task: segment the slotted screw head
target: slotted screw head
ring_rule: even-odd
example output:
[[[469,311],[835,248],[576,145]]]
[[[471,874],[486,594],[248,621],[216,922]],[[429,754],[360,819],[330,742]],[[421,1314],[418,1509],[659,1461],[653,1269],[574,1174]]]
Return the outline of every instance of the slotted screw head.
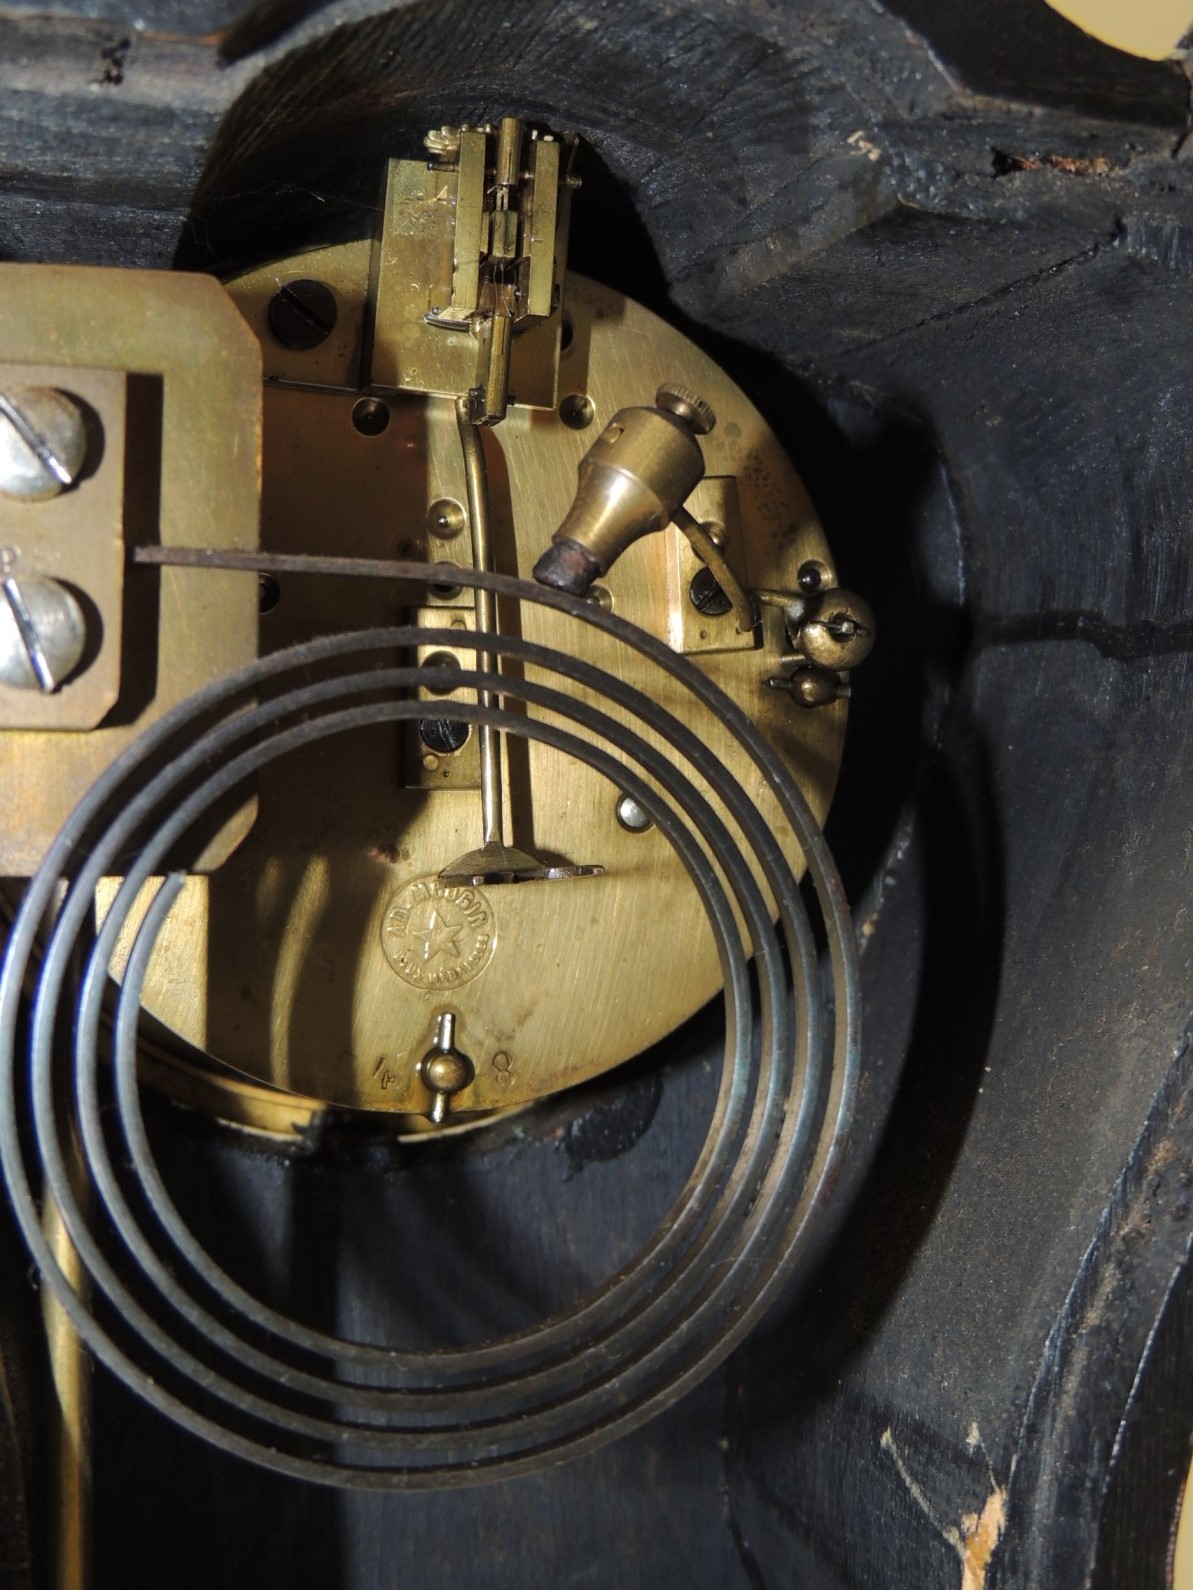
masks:
[[[40,576],[7,577],[0,582],[0,684],[50,693],[71,675],[81,660],[86,645],[86,623],[81,607],[70,591],[58,581]]]
[[[723,616],[729,612],[732,605],[730,599],[718,582],[712,570],[706,566],[698,570],[691,580],[689,588],[689,599],[696,610],[709,617]]]
[[[442,717],[432,717],[419,719],[419,734],[422,742],[429,751],[438,755],[449,755],[459,751],[468,740],[470,731],[469,724]]]
[[[51,498],[75,483],[81,472],[87,453],[86,425],[80,406],[64,393],[53,388],[20,386],[0,392],[0,494],[30,502]]]
[[[840,589],[831,589],[820,595],[799,627],[797,641],[800,650],[810,662],[833,670],[849,670],[859,665],[869,653],[874,642],[875,626],[873,614],[867,603],[854,593]]]
[[[298,279],[282,285],[270,301],[267,313],[268,326],[275,339],[291,351],[309,351],[326,340],[335,328],[338,317],[338,306],[334,294],[327,285],[315,279]]]

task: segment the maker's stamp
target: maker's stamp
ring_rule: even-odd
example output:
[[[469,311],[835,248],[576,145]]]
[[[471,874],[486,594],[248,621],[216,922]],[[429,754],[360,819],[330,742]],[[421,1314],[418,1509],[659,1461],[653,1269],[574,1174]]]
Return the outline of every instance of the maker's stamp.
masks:
[[[491,907],[475,887],[445,883],[433,875],[409,881],[398,891],[386,910],[381,927],[381,945],[391,966],[408,984],[421,989],[452,989],[469,981],[487,967],[496,945],[496,926]]]

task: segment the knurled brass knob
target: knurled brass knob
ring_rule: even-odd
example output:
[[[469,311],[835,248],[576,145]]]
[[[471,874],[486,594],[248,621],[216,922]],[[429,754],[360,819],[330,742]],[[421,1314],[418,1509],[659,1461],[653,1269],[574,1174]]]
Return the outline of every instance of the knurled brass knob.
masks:
[[[666,382],[657,389],[655,400],[656,406],[681,418],[696,435],[706,435],[714,429],[717,419],[712,408],[701,396],[685,386]]]

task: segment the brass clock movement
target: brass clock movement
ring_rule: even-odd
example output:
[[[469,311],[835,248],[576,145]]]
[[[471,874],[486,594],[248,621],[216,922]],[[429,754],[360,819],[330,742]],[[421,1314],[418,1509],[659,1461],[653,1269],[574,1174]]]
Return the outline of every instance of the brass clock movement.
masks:
[[[0,266],[9,311],[0,334],[0,790],[22,820],[2,843],[14,918],[0,1008],[8,1094],[33,1100],[35,1150],[8,1127],[3,1159],[29,1244],[92,1350],[183,1423],[277,1468],[374,1484],[436,1484],[521,1468],[605,1438],[669,1401],[748,1330],[800,1250],[837,1171],[856,1076],[857,1002],[848,917],[820,830],[839,769],[852,674],[874,639],[870,609],[846,589],[800,479],[750,398],[692,341],[629,298],[565,269],[575,143],[507,118],[495,126],[437,128],[420,158],[390,161],[375,236],[266,262],[230,279],[26,266]],[[170,1206],[140,1114],[138,1080],[235,1122],[284,1135],[327,1108],[378,1112],[407,1134],[459,1130],[584,1082],[647,1050],[720,992],[726,1012],[725,1076],[707,1143],[673,1215],[641,1260],[575,1313],[515,1342],[442,1357],[331,1339],[272,1314],[217,1271]],[[35,1157],[85,1281],[77,1280],[36,1214]],[[135,1282],[105,1255],[113,1231],[135,1262]],[[16,1012],[34,988],[27,1051]],[[194,1287],[158,1251],[164,1235]]]

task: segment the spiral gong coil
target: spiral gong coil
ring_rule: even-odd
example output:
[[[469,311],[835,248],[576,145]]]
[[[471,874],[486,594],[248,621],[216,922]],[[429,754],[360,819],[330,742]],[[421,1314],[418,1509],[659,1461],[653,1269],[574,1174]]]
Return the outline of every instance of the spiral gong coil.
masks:
[[[394,664],[442,632],[412,625],[320,639],[274,655],[201,692],[159,722],[102,775],[62,829],[30,887],[12,931],[0,986],[1,1147],[5,1178],[26,1241],[46,1281],[94,1354],[131,1388],[190,1431],[271,1469],[317,1481],[375,1488],[430,1488],[507,1476],[594,1447],[647,1420],[715,1366],[749,1330],[802,1257],[838,1172],[855,1090],[858,1048],[857,970],[848,913],[827,846],[794,781],[748,718],[698,669],[659,640],[584,601],[507,577],[459,569],[459,582],[510,601],[539,603],[604,633],[612,652],[636,652],[684,707],[676,714],[605,669],[513,635],[476,632],[468,641],[506,673]],[[424,1352],[335,1338],[275,1311],[236,1283],[195,1239],[171,1200],[150,1146],[136,1085],[140,991],[156,940],[180,889],[204,817],[277,757],[368,725],[414,720],[427,710],[419,689],[495,690],[493,701],[445,699],[441,717],[537,741],[600,772],[654,822],[686,869],[714,933],[724,980],[726,1031],[723,1075],[708,1135],[679,1198],[639,1256],[574,1309],[525,1332],[464,1349]],[[778,836],[699,733],[708,713],[726,723],[791,829]],[[165,874],[135,933],[114,1008],[110,1073],[100,1049],[112,954],[140,890]],[[822,915],[834,983],[833,1015],[827,1013],[815,933],[787,853],[800,846]],[[38,1191],[57,1205],[86,1277],[76,1290],[44,1237]],[[95,891],[101,877],[123,872],[125,881],[93,937]],[[427,564],[392,564],[392,578],[431,583],[437,575]],[[41,957],[39,934],[61,891],[66,887]],[[35,975],[26,1046],[22,1007]]]

